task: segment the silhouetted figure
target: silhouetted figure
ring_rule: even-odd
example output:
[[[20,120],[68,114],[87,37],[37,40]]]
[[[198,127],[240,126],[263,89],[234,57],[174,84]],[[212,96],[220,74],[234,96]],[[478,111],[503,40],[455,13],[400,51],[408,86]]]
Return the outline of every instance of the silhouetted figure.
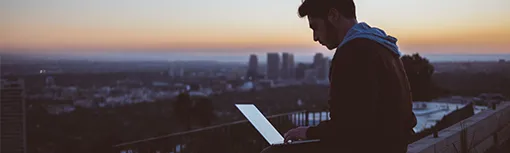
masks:
[[[284,136],[286,140],[309,139],[320,139],[320,145],[311,145],[307,147],[296,149],[296,145],[290,145],[286,151],[285,147],[269,147],[262,152],[284,152],[302,152],[320,152],[373,153],[380,152],[403,153],[407,152],[407,146],[413,133],[413,128],[416,124],[416,118],[412,110],[412,99],[410,86],[400,57],[401,53],[396,44],[397,39],[386,34],[383,30],[371,27],[366,23],[358,23],[355,12],[355,6],[353,0],[304,0],[299,9],[299,17],[308,17],[309,25],[313,32],[313,39],[331,50],[337,48],[330,69],[330,83],[329,100],[330,120],[322,122],[317,126],[311,127],[299,127],[288,131]]]
[[[190,95],[186,92],[183,92],[177,96],[177,99],[175,103],[174,110],[176,114],[175,114],[178,118],[183,126],[184,126],[185,130],[190,130],[191,128],[192,102]]]

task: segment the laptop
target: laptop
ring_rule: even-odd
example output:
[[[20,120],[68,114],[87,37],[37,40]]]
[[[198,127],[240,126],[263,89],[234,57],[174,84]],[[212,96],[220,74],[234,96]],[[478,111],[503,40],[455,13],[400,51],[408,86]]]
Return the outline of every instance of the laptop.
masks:
[[[265,139],[270,145],[296,144],[308,142],[317,142],[320,140],[312,140],[294,141],[285,143],[284,138],[258,109],[255,105],[251,104],[235,104],[235,105],[247,119],[256,129]]]

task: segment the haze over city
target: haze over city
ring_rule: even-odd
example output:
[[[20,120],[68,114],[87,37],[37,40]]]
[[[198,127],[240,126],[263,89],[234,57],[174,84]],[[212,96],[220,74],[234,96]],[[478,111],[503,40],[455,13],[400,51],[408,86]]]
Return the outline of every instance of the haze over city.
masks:
[[[241,0],[237,1],[229,0],[202,1],[198,0],[179,1],[175,0],[122,1],[116,0],[107,1],[91,0],[86,1],[52,0],[45,1],[29,0],[5,0],[0,2],[0,17],[3,24],[0,28],[0,53],[27,53],[35,55],[66,55],[93,58],[130,59],[134,57],[145,60],[155,59],[164,60],[161,56],[186,57],[180,59],[201,59],[220,60],[233,58],[219,58],[234,55],[239,56],[236,61],[247,60],[247,54],[254,53],[262,55],[266,52],[289,52],[308,57],[319,51],[330,57],[334,53],[313,42],[307,20],[297,17],[297,8],[301,2],[300,0],[259,0],[255,1]],[[356,0],[358,20],[386,30],[388,34],[399,38],[399,44],[404,53],[437,54],[506,54],[510,52],[510,20],[507,16],[510,12],[510,0],[488,0],[484,1],[470,0],[389,0],[385,1],[373,0]],[[509,57],[500,56],[505,60]],[[490,60],[497,60],[496,56]]]

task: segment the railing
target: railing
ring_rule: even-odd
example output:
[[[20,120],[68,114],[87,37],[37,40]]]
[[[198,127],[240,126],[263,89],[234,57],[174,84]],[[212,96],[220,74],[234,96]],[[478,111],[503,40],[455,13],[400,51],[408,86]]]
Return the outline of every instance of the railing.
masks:
[[[431,135],[437,136],[438,131],[440,131],[453,125],[474,115],[474,105],[473,103],[469,103],[463,107],[452,112],[443,117],[440,121],[437,121],[435,125],[432,127],[424,129],[415,134],[411,139],[411,142],[414,142],[426,137],[426,136]]]
[[[501,145],[505,144],[508,145],[510,137],[510,102],[503,102],[495,108],[481,112],[456,124],[438,132],[437,135],[431,135],[417,141],[409,145],[408,153],[434,153],[438,152],[447,153],[466,153],[477,152],[482,153],[486,152],[490,153],[495,152],[510,152],[510,150],[499,150]]]
[[[269,145],[264,139],[247,120],[225,124],[184,132],[115,145],[113,149],[117,152],[134,153],[144,153],[148,152],[157,153],[200,153],[205,152],[209,153],[213,152],[230,153],[259,153],[261,150]],[[484,152],[492,153],[492,150],[496,149],[503,144],[510,144],[510,102],[506,102],[498,105],[497,109],[484,111],[459,122],[442,130],[438,131],[415,142],[409,145],[409,153],[434,153],[438,152],[451,153]],[[267,117],[279,132],[286,131],[297,126],[315,125],[324,120],[327,120],[329,115],[323,111],[310,112],[308,111],[300,111],[296,112],[275,115]],[[455,120],[465,117],[457,115],[451,114],[446,121]]]
[[[150,138],[142,140],[124,143],[113,146],[116,153],[187,153],[191,152],[196,153],[207,152],[236,153],[259,153],[261,150],[269,145],[266,141],[247,120],[218,125],[189,131],[162,136]],[[274,127],[283,135],[282,131],[287,131],[292,128],[299,126],[315,125],[324,120],[328,120],[329,113],[322,111],[317,111],[313,112],[307,111],[299,111],[296,112],[274,115],[267,117]]]

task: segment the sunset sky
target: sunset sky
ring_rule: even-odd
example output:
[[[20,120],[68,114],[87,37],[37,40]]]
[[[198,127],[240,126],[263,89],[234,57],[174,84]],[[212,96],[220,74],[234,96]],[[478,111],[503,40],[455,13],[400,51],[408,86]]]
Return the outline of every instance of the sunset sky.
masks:
[[[312,41],[312,34],[306,19],[297,18],[297,9],[302,0],[0,0],[0,48],[5,52],[14,49],[27,49],[40,52],[47,50],[63,50],[79,52],[84,49],[90,52],[109,49],[124,50],[155,49],[168,51],[218,48],[225,48],[233,50],[237,48],[312,48],[325,50]],[[358,20],[385,29],[389,34],[399,38],[399,44],[404,52],[437,53],[510,53],[510,0],[356,0]]]

